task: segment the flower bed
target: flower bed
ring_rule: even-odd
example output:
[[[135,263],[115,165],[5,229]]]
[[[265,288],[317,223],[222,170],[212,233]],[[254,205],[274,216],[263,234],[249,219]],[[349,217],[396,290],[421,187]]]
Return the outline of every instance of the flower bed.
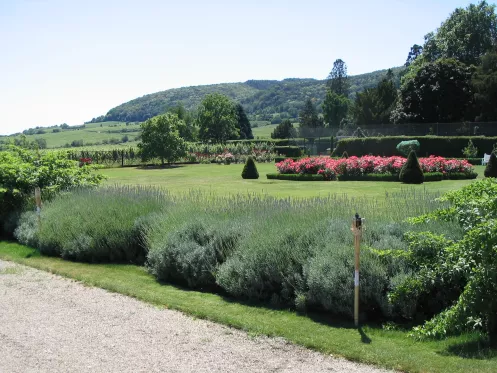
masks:
[[[333,159],[329,157],[321,157],[305,158],[295,161],[290,158],[276,164],[276,166],[280,174],[312,174],[323,175],[324,179],[329,180],[335,180],[340,176],[356,176],[376,174],[398,175],[406,160],[405,158],[396,156],[390,157],[368,156],[362,157],[352,157],[345,159]],[[447,159],[441,157],[431,156],[427,158],[419,158],[420,165],[424,173],[441,173],[445,179],[450,179],[451,174],[463,175],[467,175],[467,178],[474,178],[475,173],[472,165],[465,160]]]

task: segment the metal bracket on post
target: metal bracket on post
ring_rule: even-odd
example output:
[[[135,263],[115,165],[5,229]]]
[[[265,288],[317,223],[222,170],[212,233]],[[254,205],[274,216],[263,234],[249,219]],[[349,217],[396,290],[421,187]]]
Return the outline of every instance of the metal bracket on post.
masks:
[[[360,243],[362,235],[363,226],[363,222],[365,219],[361,218],[357,212],[353,218],[351,231],[352,230],[354,237],[355,259],[354,285],[354,323],[356,327],[359,326],[359,291],[360,256]]]

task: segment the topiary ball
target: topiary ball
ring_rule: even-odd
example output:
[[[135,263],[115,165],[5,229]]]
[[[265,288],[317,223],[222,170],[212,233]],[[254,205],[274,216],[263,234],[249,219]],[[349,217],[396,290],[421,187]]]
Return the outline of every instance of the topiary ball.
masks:
[[[487,178],[491,177],[496,178],[497,176],[497,159],[496,154],[492,152],[489,160],[484,171],[484,176]]]
[[[400,181],[407,184],[420,184],[424,182],[424,175],[415,152],[411,151],[408,157],[406,162],[402,168],[399,177]]]
[[[255,163],[252,157],[253,156],[249,156],[245,164],[241,175],[243,179],[257,179],[259,178],[259,174],[256,167]]]

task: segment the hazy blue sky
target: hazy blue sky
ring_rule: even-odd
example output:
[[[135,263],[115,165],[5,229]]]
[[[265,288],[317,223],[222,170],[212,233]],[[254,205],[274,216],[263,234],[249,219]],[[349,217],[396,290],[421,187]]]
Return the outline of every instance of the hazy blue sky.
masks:
[[[0,134],[13,133],[30,127],[66,123],[73,125],[106,113],[112,107],[142,95],[171,88],[204,84],[245,81],[249,79],[279,79],[295,77],[325,78],[331,69],[334,59],[341,58],[348,64],[349,74],[358,74],[403,64],[411,45],[423,42],[423,36],[440,25],[456,7],[469,5],[470,1],[442,0],[390,0],[320,1],[265,0],[239,1],[97,0],[74,1],[40,0],[0,0]]]

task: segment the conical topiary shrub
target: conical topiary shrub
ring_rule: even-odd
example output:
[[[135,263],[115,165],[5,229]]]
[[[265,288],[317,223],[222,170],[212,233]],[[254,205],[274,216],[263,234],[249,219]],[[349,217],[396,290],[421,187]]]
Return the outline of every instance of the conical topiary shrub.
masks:
[[[496,178],[497,176],[497,159],[496,154],[492,152],[489,160],[484,171],[484,176],[488,178],[491,177]]]
[[[249,156],[244,166],[242,173],[242,178],[245,179],[257,179],[259,178],[259,174],[256,167],[255,163],[252,157],[253,156]]]
[[[424,182],[424,175],[415,152],[411,151],[404,166],[402,167],[399,178],[401,182],[408,184],[420,184]]]

